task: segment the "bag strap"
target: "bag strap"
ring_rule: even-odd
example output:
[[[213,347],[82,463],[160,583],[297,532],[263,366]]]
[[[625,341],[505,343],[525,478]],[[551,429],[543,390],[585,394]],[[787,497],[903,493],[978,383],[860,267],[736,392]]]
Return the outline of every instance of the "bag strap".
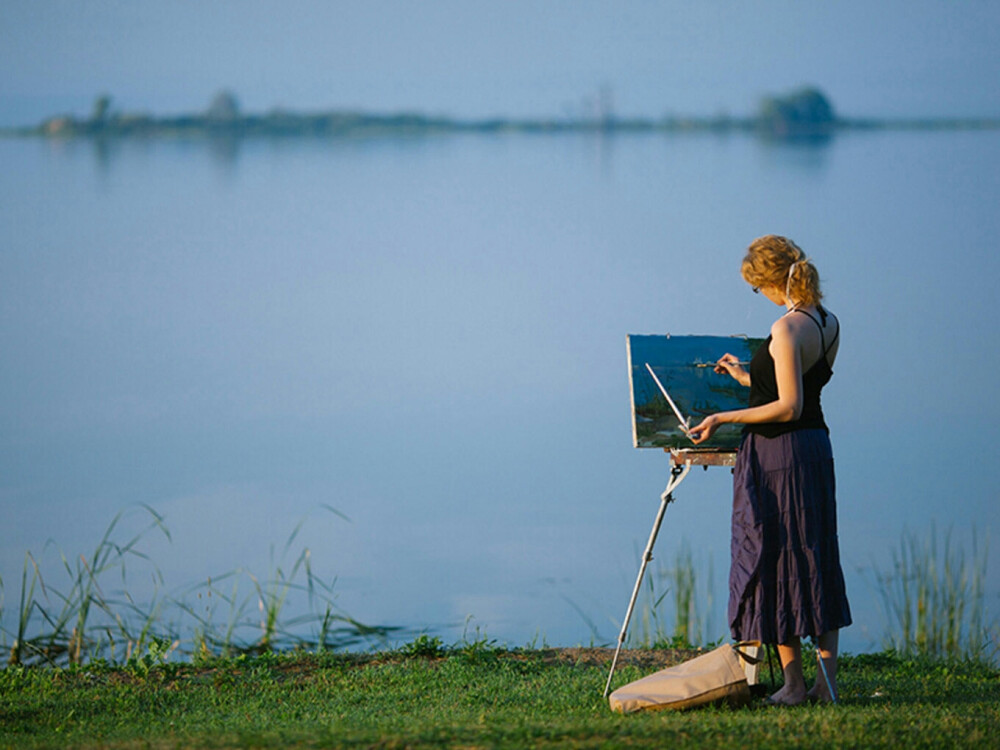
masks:
[[[758,640],[750,640],[748,641],[742,641],[732,645],[732,647],[740,656],[744,660],[750,664],[755,665],[761,663],[763,658],[751,656],[741,649],[748,647],[755,647],[759,648],[762,646],[762,642]]]

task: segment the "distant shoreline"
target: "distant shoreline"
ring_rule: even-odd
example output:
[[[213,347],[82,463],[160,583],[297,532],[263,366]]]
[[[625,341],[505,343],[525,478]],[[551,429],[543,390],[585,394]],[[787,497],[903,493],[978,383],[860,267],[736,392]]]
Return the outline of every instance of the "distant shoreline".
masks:
[[[202,137],[225,138],[294,137],[330,138],[467,133],[496,134],[519,133],[592,133],[605,134],[628,133],[691,133],[704,132],[727,133],[751,133],[774,139],[798,139],[823,138],[839,132],[885,130],[1000,130],[1000,118],[837,118],[819,122],[779,122],[763,117],[714,116],[709,117],[620,118],[612,116],[590,118],[460,119],[411,113],[381,114],[334,110],[315,114],[275,111],[262,115],[233,113],[227,116],[204,114],[158,117],[142,114],[123,114],[86,118],[68,115],[51,117],[34,126],[0,128],[0,135],[11,137],[92,138],[96,139]]]

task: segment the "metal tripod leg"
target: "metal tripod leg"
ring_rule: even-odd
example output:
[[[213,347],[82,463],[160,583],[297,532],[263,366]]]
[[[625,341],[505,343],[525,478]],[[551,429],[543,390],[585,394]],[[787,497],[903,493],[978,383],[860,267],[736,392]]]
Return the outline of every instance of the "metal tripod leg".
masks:
[[[671,477],[664,491],[661,495],[661,503],[650,534],[645,551],[643,555],[635,584],[621,630],[603,696],[607,698],[621,649],[624,643],[630,621],[648,562],[652,560],[652,552],[667,505],[673,501],[672,493],[686,476],[691,468],[691,461],[686,461],[683,467],[674,466],[671,471]]]
[[[833,704],[838,704],[838,697],[830,679],[818,642],[818,638],[813,638],[812,641],[817,658],[819,666],[825,681]]]

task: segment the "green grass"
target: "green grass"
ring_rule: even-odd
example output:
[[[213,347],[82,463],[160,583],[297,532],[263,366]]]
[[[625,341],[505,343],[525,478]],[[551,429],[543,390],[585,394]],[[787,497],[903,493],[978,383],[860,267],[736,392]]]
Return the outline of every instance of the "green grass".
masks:
[[[638,648],[691,648],[694,644],[711,645],[726,639],[721,634],[712,631],[707,616],[700,613],[697,571],[689,544],[683,541],[674,559],[674,566],[668,569],[659,564],[655,570],[647,571],[643,586],[645,590],[637,609],[636,617],[627,639],[628,645]],[[713,605],[712,588],[713,568],[710,556],[706,565],[707,583],[700,593],[707,604],[704,608],[706,613],[711,611]],[[669,630],[667,623],[672,614],[673,628]]]
[[[198,659],[300,649],[320,651],[365,647],[387,643],[390,635],[402,635],[401,628],[364,624],[336,606],[335,579],[326,581],[313,571],[311,551],[306,547],[292,560],[293,544],[307,519],[300,519],[277,556],[272,545],[270,569],[261,577],[244,568],[237,568],[175,593],[163,593],[163,576],[142,548],[148,534],[157,533],[171,538],[161,516],[148,506],[138,505],[116,514],[91,554],[68,558],[60,552],[60,564],[43,577],[41,559],[26,552],[15,613],[5,606],[5,584],[0,578],[0,665],[79,665],[98,659],[121,663],[148,656]],[[156,583],[149,600],[138,601],[129,593],[128,586],[137,566]],[[344,519],[340,512],[324,504],[320,509]],[[126,531],[138,523],[139,531]]]
[[[603,649],[543,650],[502,650],[480,642],[447,648],[426,638],[410,649],[434,655],[405,655],[406,649],[378,654],[269,654],[212,660],[203,664],[158,663],[117,667],[98,662],[64,669],[13,667],[0,670],[0,747],[232,747],[576,747],[731,748],[735,745],[771,747],[994,747],[1000,732],[1000,671],[975,662],[945,664],[887,653],[844,657],[840,672],[842,704],[789,709],[712,707],[682,713],[662,712],[622,716],[612,713],[601,696],[610,653]],[[651,659],[655,652],[633,652],[616,675],[616,687],[659,667],[635,665],[637,658]]]
[[[893,565],[891,572],[875,570],[883,610],[889,621],[885,641],[886,647],[904,653],[942,659],[959,659],[968,658],[995,662],[998,656],[997,621],[988,622],[985,602],[988,538],[982,542],[973,528],[971,558],[966,557],[965,550],[952,544],[950,528],[946,531],[940,544],[936,528],[932,525],[924,539],[911,532],[904,533],[899,548],[892,553]]]
[[[0,666],[42,665],[61,667],[101,659],[122,663],[154,653],[175,660],[227,657],[273,651],[334,651],[385,648],[391,640],[415,635],[399,626],[361,623],[336,605],[336,577],[329,581],[316,574],[308,547],[295,554],[293,546],[307,518],[300,519],[277,554],[272,545],[269,568],[263,576],[241,567],[173,592],[165,591],[162,574],[142,548],[149,533],[171,537],[162,517],[147,505],[136,505],[117,514],[91,553],[68,557],[60,552],[58,566],[43,565],[45,556],[26,551],[17,599],[8,600],[6,583],[0,578]],[[951,542],[950,531],[939,546],[933,526],[925,542],[905,533],[890,572],[874,571],[887,623],[885,647],[913,656],[996,661],[1000,651],[1000,624],[985,608],[987,544],[974,537],[971,557]],[[643,591],[628,637],[629,647],[681,647],[715,642],[726,635],[712,628],[712,566],[695,565],[689,545],[683,543],[670,568],[647,571]],[[155,586],[143,601],[131,596],[128,583],[136,578],[135,568]],[[601,640],[590,614],[567,599],[591,629],[593,646]],[[346,520],[342,513],[325,504],[319,509]],[[707,583],[696,574],[704,569]]]
[[[302,522],[297,525],[263,577],[239,568],[173,595],[156,589],[150,601],[138,603],[127,592],[127,569],[143,564],[162,580],[140,545],[146,533],[168,534],[161,518],[148,508],[139,507],[140,531],[125,533],[117,515],[90,556],[61,557],[62,584],[43,578],[37,557],[27,553],[16,604],[0,634],[0,747],[442,747],[882,747],[997,746],[1000,735],[1000,672],[996,665],[998,628],[984,608],[986,548],[975,545],[969,559],[946,538],[940,547],[932,531],[925,544],[905,536],[890,573],[878,574],[885,607],[896,619],[890,626],[892,648],[884,653],[843,657],[839,676],[841,705],[789,709],[712,707],[685,713],[612,714],[602,694],[612,651],[606,648],[506,649],[479,632],[450,647],[428,632],[388,652],[346,653],[359,646],[384,648],[402,629],[365,626],[334,607],[334,584],[315,575],[309,550],[291,554]],[[695,654],[689,647],[710,631],[698,605],[698,583],[690,550],[685,545],[670,568],[649,574],[641,616],[629,643],[661,647],[627,652],[615,675],[614,688]]]

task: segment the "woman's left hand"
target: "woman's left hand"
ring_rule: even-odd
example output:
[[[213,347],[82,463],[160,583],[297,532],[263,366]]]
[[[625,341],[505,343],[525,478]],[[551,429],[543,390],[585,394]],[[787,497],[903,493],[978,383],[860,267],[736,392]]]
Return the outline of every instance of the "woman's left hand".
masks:
[[[708,440],[722,423],[719,419],[717,415],[710,415],[704,419],[701,423],[690,429],[689,433],[692,440],[695,444],[700,444]]]

